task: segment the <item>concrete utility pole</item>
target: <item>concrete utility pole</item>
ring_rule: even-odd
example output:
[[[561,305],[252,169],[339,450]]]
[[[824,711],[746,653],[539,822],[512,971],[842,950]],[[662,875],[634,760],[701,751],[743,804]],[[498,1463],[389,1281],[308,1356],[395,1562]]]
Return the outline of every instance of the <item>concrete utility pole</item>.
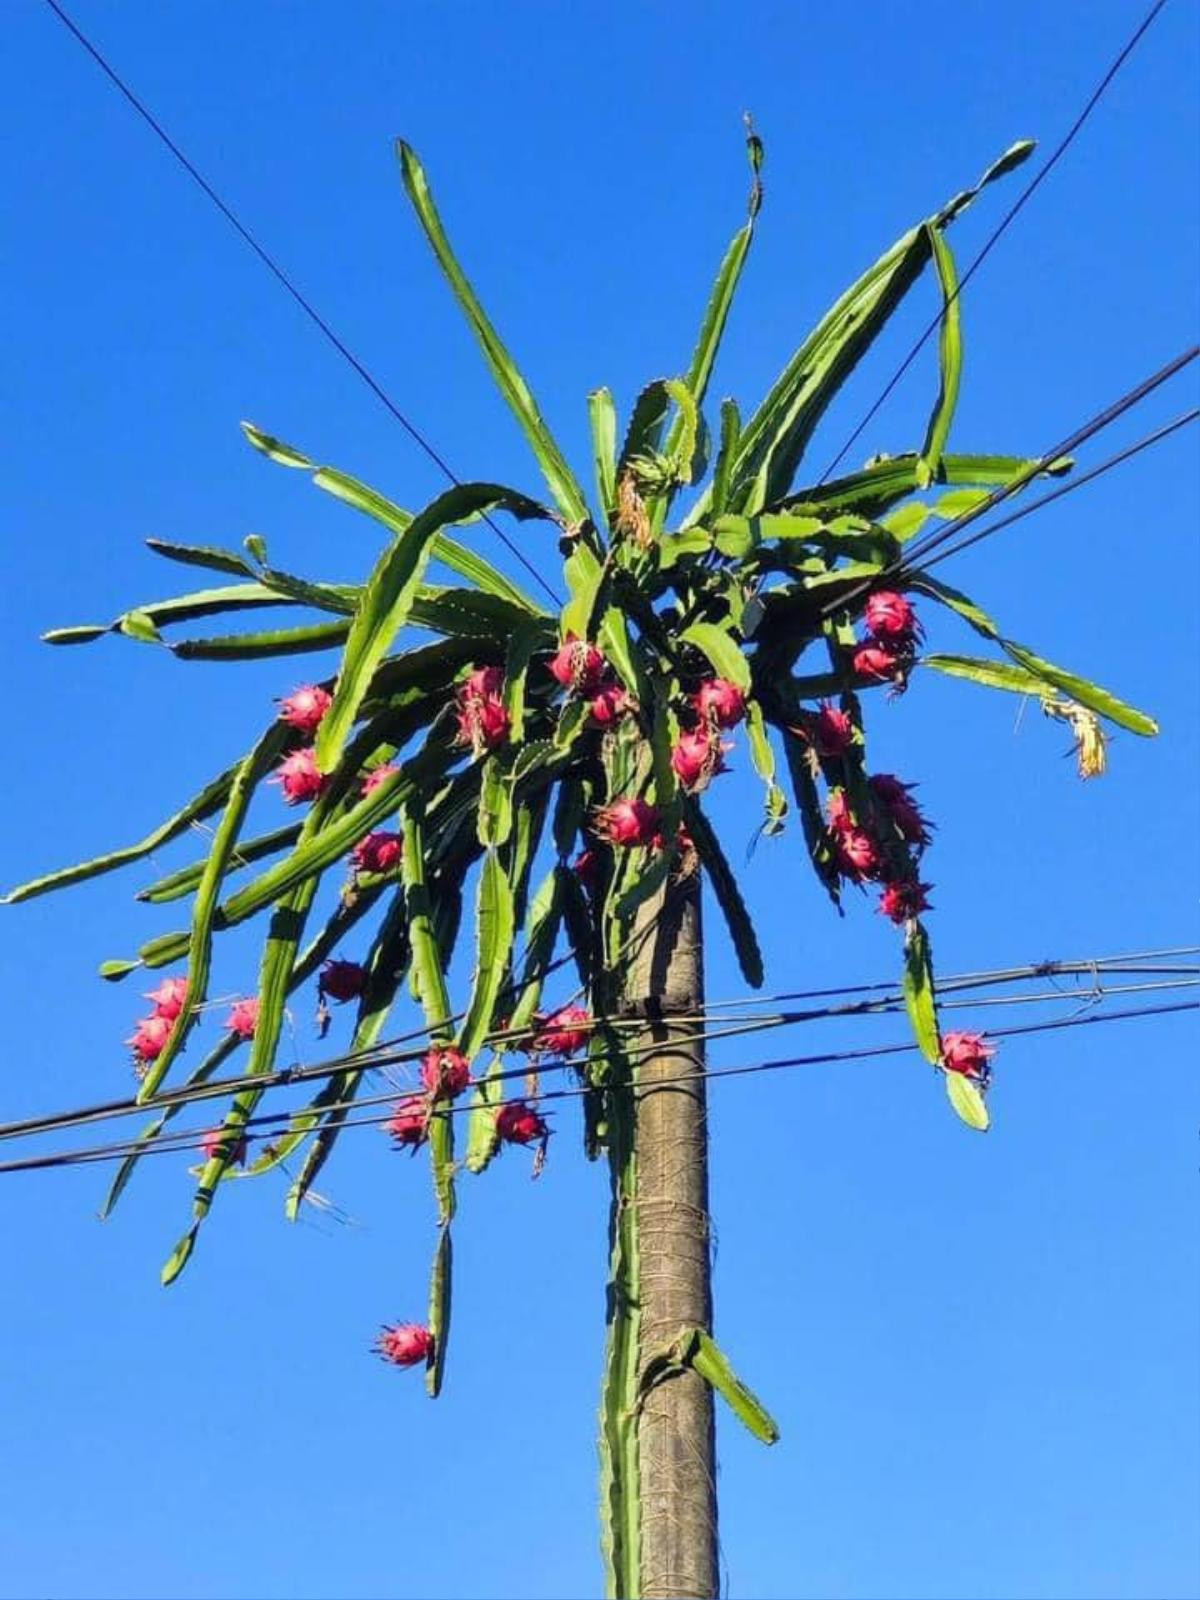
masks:
[[[637,1045],[634,1199],[640,1230],[640,1313],[639,1369],[685,1328],[698,1327],[711,1332],[712,1312],[707,1120],[701,1014],[704,998],[700,873],[695,870],[648,903],[643,923],[649,934],[627,977],[627,994],[648,1021]],[[717,1525],[713,1391],[706,1381],[689,1368],[652,1387],[643,1402],[638,1425],[641,1491],[640,1589],[642,1600],[710,1599],[718,1594]],[[693,1015],[694,1023],[668,1023],[655,1020],[655,1013]]]

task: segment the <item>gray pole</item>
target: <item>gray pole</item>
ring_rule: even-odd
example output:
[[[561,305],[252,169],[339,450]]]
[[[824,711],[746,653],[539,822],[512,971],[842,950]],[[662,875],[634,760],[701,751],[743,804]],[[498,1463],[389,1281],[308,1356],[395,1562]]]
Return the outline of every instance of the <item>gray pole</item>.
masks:
[[[655,1011],[700,1014],[704,995],[699,872],[695,869],[646,905],[643,927],[654,927],[627,974],[627,998],[648,1021],[638,1044],[634,1190],[640,1240],[640,1365],[689,1326],[711,1331],[712,1311],[706,1105],[702,1025],[655,1022]],[[642,1600],[712,1599],[718,1592],[713,1390],[691,1369],[658,1384],[646,1396],[639,1420]]]

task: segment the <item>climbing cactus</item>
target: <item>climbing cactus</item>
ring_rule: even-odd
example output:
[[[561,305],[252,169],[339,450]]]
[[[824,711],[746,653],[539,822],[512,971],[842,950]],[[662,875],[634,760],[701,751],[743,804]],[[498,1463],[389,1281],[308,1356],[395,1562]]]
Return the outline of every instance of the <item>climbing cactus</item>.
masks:
[[[484,1176],[505,1144],[544,1147],[550,1131],[539,1074],[569,1058],[581,1090],[585,1149],[611,1168],[608,1356],[601,1419],[605,1540],[613,1594],[637,1593],[641,1531],[637,1421],[652,1387],[679,1370],[697,1373],[768,1443],[775,1425],[700,1326],[651,1351],[643,1345],[636,1051],[630,1048],[627,983],[649,909],[682,883],[705,882],[725,918],[747,983],[764,978],[752,916],[706,807],[708,786],[727,765],[748,762],[763,784],[763,822],[784,874],[805,859],[837,905],[849,886],[872,884],[900,936],[904,991],[916,1040],[964,1123],[986,1128],[991,1047],[978,1035],[940,1031],[928,930],[930,828],[905,781],[870,770],[866,701],[885,707],[923,669],[1032,697],[1086,741],[1090,771],[1103,769],[1101,718],[1141,735],[1156,731],[1148,716],[1009,639],[974,601],[920,571],[918,533],[930,519],[944,525],[1071,463],[1025,455],[948,453],[962,360],[950,226],[983,189],[1026,160],[1032,146],[1014,145],[969,189],[904,234],[828,311],[748,416],[730,399],[706,411],[712,372],[760,213],[762,146],[752,134],[750,211],[721,264],[694,353],[682,374],[650,381],[620,429],[609,391],[588,396],[597,494],[591,503],[452,251],[422,168],[410,147],[399,146],[402,179],[419,221],[544,476],[546,499],[487,481],[456,483],[414,514],[354,478],[247,424],[250,446],[372,521],[381,547],[365,583],[333,583],[276,569],[256,536],[242,550],[149,542],[159,557],[233,578],[223,586],[133,607],[110,624],[56,629],[47,641],[68,646],[115,633],[190,661],[282,658],[326,655],[326,672],[265,707],[252,748],[140,842],[13,889],[16,902],[140,861],[203,822],[213,829],[205,856],[140,891],[149,905],[191,901],[188,927],[152,936],[133,957],[103,963],[106,979],[173,966],[129,1040],[151,1120],[113,1182],[110,1207],[185,1102],[155,1103],[199,1039],[222,933],[260,917],[265,930],[258,974],[229,973],[234,1004],[221,1038],[183,1082],[205,1084],[240,1050],[247,1056],[220,1126],[207,1129],[188,1228],[163,1269],[168,1283],[184,1269],[225,1182],[259,1175],[298,1153],[286,1211],[294,1219],[331,1155],[406,985],[427,1031],[406,1059],[412,1083],[383,1118],[395,1144],[431,1164],[433,1245],[427,1312],[415,1288],[387,1305],[417,1320],[385,1326],[376,1347],[395,1366],[425,1365],[430,1394],[439,1393],[449,1361],[453,1222],[460,1168]],[[939,386],[923,441],[833,481],[806,481],[805,449],[830,402],[928,265],[944,295]],[[260,1134],[255,1118],[277,1066],[285,1016],[309,981],[354,1016],[347,1053],[310,1103]],[[563,605],[553,611],[479,553],[481,519],[500,515],[538,536],[537,570],[551,572],[545,536],[557,543]],[[999,648],[1003,660],[925,651],[925,636],[941,636],[937,607]],[[474,975],[468,994],[451,996],[449,978],[469,890],[474,894]],[[247,835],[250,806],[272,783],[290,810],[264,834]],[[244,631],[189,630],[198,618],[303,612]],[[569,959],[581,990],[542,1009],[547,984]],[[339,891],[323,925],[310,928],[319,888]]]

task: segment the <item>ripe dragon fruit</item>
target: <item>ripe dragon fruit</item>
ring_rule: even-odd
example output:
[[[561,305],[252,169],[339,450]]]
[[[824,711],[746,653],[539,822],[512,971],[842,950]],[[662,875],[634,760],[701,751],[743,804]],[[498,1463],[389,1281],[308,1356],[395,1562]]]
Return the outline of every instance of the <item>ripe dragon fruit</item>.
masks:
[[[570,1005],[536,1021],[532,1048],[535,1052],[567,1057],[583,1048],[590,1039],[592,1018],[587,1010],[577,1005]]]
[[[461,685],[456,695],[456,714],[459,728],[458,742],[470,748],[477,757],[506,743],[510,730],[510,718],[501,696],[504,680],[503,672],[498,667],[490,666],[474,670]]]
[[[933,886],[926,883],[897,881],[886,884],[881,894],[878,910],[897,925],[901,925],[910,919],[931,908],[926,896]]]
[[[337,1002],[344,1003],[361,995],[366,981],[366,971],[360,964],[352,961],[334,959],[326,962],[322,968],[318,980],[318,990],[322,996],[327,996]]]
[[[180,1015],[186,1002],[188,982],[183,976],[164,979],[157,989],[148,993],[144,996],[153,1002],[153,1016],[172,1022]]]
[[[648,846],[656,847],[661,844],[661,820],[658,808],[638,797],[619,799],[594,811],[593,824],[597,834],[610,843],[625,847]]]
[[[915,609],[905,596],[895,591],[877,591],[868,597],[864,610],[864,620],[867,630],[876,640],[893,642],[907,648],[920,636],[921,630]]]
[[[929,824],[910,794],[915,785],[906,784],[890,773],[872,775],[868,780],[870,788],[900,835],[907,843],[924,848],[930,843]]]
[[[395,1104],[392,1115],[383,1126],[397,1147],[416,1147],[423,1143],[427,1135],[429,1116],[429,1105],[426,1096],[413,1095],[402,1098]]]
[[[598,854],[590,848],[585,848],[575,858],[571,864],[571,869],[582,886],[590,892],[595,888],[598,878],[600,864]]]
[[[970,1078],[986,1083],[990,1075],[989,1060],[996,1054],[996,1046],[989,1044],[981,1034],[963,1031],[951,1031],[942,1035],[942,1064],[946,1071],[960,1073]]]
[[[421,1080],[426,1090],[432,1095],[442,1098],[454,1098],[469,1086],[470,1080],[470,1068],[466,1057],[455,1047],[434,1046],[426,1053],[421,1065]]]
[[[737,685],[726,679],[717,677],[704,680],[690,702],[701,721],[726,729],[735,726],[745,714],[746,698],[744,691]]]
[[[275,774],[269,781],[280,783],[285,802],[290,806],[317,799],[327,785],[327,777],[318,770],[313,747],[304,747],[287,756],[277,767]]]
[[[595,725],[608,728],[613,725],[632,710],[633,703],[625,688],[615,684],[602,686],[589,701],[589,715]]]
[[[497,1134],[503,1141],[524,1145],[539,1141],[545,1141],[549,1135],[549,1129],[544,1119],[526,1101],[513,1101],[504,1104],[497,1108],[495,1123]]]
[[[411,1367],[431,1358],[434,1347],[434,1339],[428,1328],[423,1325],[412,1323],[400,1323],[382,1327],[372,1347],[383,1360],[399,1367]]]
[[[233,1006],[224,1024],[225,1029],[244,1040],[253,1038],[258,1022],[260,1003],[258,996],[237,1001]]]
[[[314,734],[332,703],[332,696],[319,685],[309,684],[301,687],[280,702],[279,720],[307,734]]]
[[[695,730],[682,733],[672,750],[671,763],[684,788],[690,792],[697,792],[707,786],[713,777],[725,771],[724,755],[729,746],[722,743],[711,725],[705,725]]]
[[[155,1060],[164,1050],[173,1028],[173,1020],[157,1014],[152,1014],[138,1021],[133,1035],[125,1042],[131,1046],[134,1055],[140,1063],[144,1064]]]
[[[200,1145],[201,1152],[206,1162],[212,1160],[219,1154],[223,1155],[233,1135],[219,1127],[208,1130],[203,1134]],[[238,1138],[227,1165],[244,1165],[246,1158],[248,1145],[246,1136],[242,1134]]]
[[[903,655],[888,644],[867,643],[857,648],[852,657],[852,668],[856,674],[878,681],[902,681],[907,663]]]
[[[372,794],[392,776],[399,772],[400,768],[392,763],[383,763],[373,769],[363,777],[361,788],[361,793],[364,798]]]
[[[403,844],[400,834],[395,832],[377,831],[367,835],[355,846],[351,854],[351,862],[356,871],[364,873],[382,874],[394,870],[401,860]]]
[[[504,672],[499,666],[489,665],[472,671],[464,681],[459,692],[468,698],[482,700],[497,696],[502,692],[504,684]]]
[[[843,875],[855,882],[877,875],[883,865],[876,843],[865,830],[855,827],[833,830],[832,841],[837,863]]]
[[[827,702],[819,702],[816,711],[806,718],[803,731],[819,757],[825,760],[835,759],[843,755],[854,742],[855,725],[849,714]]]
[[[836,832],[852,830],[858,825],[845,790],[839,787],[831,790],[827,798],[826,805],[831,829]]]
[[[585,698],[595,695],[601,687],[608,665],[604,656],[595,645],[581,640],[573,633],[568,633],[548,666],[552,676],[565,688]]]

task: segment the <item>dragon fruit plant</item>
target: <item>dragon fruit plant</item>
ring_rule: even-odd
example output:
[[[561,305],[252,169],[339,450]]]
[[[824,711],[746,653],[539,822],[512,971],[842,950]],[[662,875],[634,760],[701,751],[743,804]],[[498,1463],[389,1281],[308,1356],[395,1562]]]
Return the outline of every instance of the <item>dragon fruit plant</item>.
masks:
[[[729,398],[706,417],[711,375],[760,213],[762,146],[752,134],[749,214],[724,255],[687,369],[644,387],[620,430],[613,395],[602,387],[588,397],[596,488],[590,500],[452,252],[419,161],[408,145],[397,148],[405,191],[545,479],[544,497],[489,482],[457,483],[413,514],[353,477],[246,423],[250,446],[377,524],[380,552],[365,583],[335,582],[276,569],[256,536],[241,550],[148,542],[160,557],[231,578],[225,585],[133,607],[110,625],[55,629],[48,642],[78,645],[112,632],[191,662],[314,656],[328,663],[269,710],[255,744],[137,844],[26,883],[5,897],[19,902],[138,861],[211,817],[211,847],[202,859],[140,889],[148,905],[189,903],[186,924],[101,967],[105,979],[172,967],[130,1040],[150,1120],[111,1188],[110,1207],[181,1106],[153,1104],[167,1078],[199,1086],[241,1050],[243,1087],[205,1140],[190,1222],[162,1272],[168,1284],[184,1269],[224,1184],[300,1157],[286,1203],[293,1219],[330,1155],[370,1063],[349,1058],[267,1144],[255,1143],[253,1121],[276,1062],[287,1001],[308,982],[355,1013],[350,1053],[370,1051],[408,981],[428,1029],[418,1091],[398,1103],[386,1129],[397,1147],[430,1161],[438,1210],[428,1322],[386,1325],[376,1347],[388,1363],[424,1366],[431,1395],[443,1384],[447,1344],[456,1182],[484,1172],[505,1144],[546,1146],[536,1073],[550,1057],[573,1057],[583,1088],[585,1150],[612,1166],[610,1350],[601,1425],[611,1590],[637,1593],[638,1465],[634,1416],[647,1355],[637,1347],[638,1210],[622,1203],[637,1148],[633,1060],[618,1023],[635,919],[685,877],[707,884],[728,925],[747,984],[764,980],[753,921],[704,799],[728,758],[749,759],[764,788],[763,830],[793,869],[804,859],[836,906],[848,885],[869,885],[900,938],[904,990],[916,1041],[966,1123],[985,1129],[991,1045],[975,1034],[940,1032],[926,916],[931,825],[915,802],[911,777],[871,771],[866,704],[888,716],[913,673],[935,671],[1032,698],[1073,726],[1091,772],[1103,765],[1101,718],[1142,735],[1157,731],[1151,719],[1011,640],[973,600],[905,563],[908,541],[1071,463],[1021,455],[949,453],[962,356],[950,227],[982,190],[1026,160],[1033,145],[1015,144],[969,189],[904,234],[825,314],[748,416]],[[828,482],[805,480],[806,447],[832,399],[929,265],[943,294],[939,384],[923,442]],[[501,514],[557,542],[564,607],[552,612],[477,552],[480,517]],[[199,1030],[221,934],[256,917],[265,925],[260,967],[205,1055]],[[459,941],[465,885],[474,882],[476,960],[470,993],[452,1002],[446,976]],[[990,658],[925,651],[941,611],[997,647]],[[703,1373],[767,1439],[774,1435],[709,1340]],[[568,949],[585,1005],[540,1011],[546,971]],[[193,620],[262,610],[273,620],[256,632],[189,633]],[[247,837],[250,803],[271,783],[288,811],[266,832]],[[525,1094],[514,1100],[504,1083],[518,1050],[532,1052]],[[333,881],[341,897],[323,926],[308,926],[318,888]],[[281,626],[273,618],[284,606],[309,614]]]

